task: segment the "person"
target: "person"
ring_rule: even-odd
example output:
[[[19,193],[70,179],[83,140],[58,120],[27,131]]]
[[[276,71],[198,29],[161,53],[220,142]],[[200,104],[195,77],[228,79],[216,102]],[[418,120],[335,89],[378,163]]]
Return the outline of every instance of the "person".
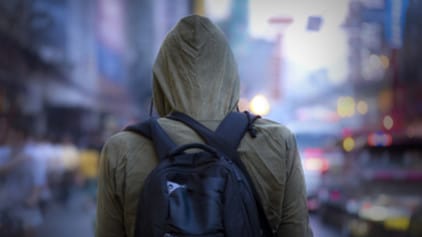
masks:
[[[16,232],[20,232],[20,228],[22,228],[23,236],[36,236],[37,230],[43,222],[43,217],[38,205],[41,192],[44,184],[37,177],[34,167],[37,166],[37,161],[32,158],[30,148],[31,146],[25,129],[17,127],[9,128],[8,134],[10,147],[9,158],[8,162],[0,165],[0,170],[4,171],[0,175],[2,182],[0,186],[0,211],[7,214],[11,219],[15,221],[16,226],[7,228],[16,230]]]
[[[97,185],[98,169],[99,151],[96,149],[95,144],[90,143],[85,147],[80,148],[80,165],[78,169],[78,176],[80,176],[83,188],[89,197],[87,204],[89,206],[94,203],[95,203],[96,199],[96,189]]]
[[[77,176],[78,168],[80,164],[80,154],[71,137],[66,134],[62,139],[62,143],[60,144],[58,153],[60,162],[63,168],[64,169],[60,179],[59,190],[58,198],[64,207],[68,207],[67,206],[72,195],[71,191],[74,187]]]
[[[177,144],[201,142],[199,136],[191,129],[179,122],[164,117],[172,111],[183,112],[214,131],[227,113],[236,110],[239,99],[240,85],[235,59],[223,32],[206,17],[193,15],[182,18],[168,34],[161,46],[153,68],[153,102],[160,117],[157,121]],[[258,119],[255,123],[257,134],[255,138],[247,135],[243,138],[238,151],[242,160],[248,171],[260,196],[267,217],[276,236],[312,236],[312,232],[309,224],[303,171],[294,136],[286,127],[266,119]],[[146,138],[129,132],[122,131],[110,137],[106,142],[101,153],[100,162],[96,227],[96,237],[134,236],[135,223],[139,194],[144,180],[158,162],[152,142]]]

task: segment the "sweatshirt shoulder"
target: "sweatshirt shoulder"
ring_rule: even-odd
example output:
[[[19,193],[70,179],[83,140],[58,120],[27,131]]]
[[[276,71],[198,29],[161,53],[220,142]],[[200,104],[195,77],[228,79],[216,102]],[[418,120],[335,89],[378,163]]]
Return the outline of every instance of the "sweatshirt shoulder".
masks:
[[[284,138],[289,138],[294,136],[293,132],[287,127],[284,125],[274,121],[268,119],[262,118],[260,119],[258,119],[254,124],[257,129],[262,130],[267,130],[275,134],[279,134],[280,135]]]
[[[126,131],[120,131],[113,135],[108,138],[105,143],[102,150],[102,155],[111,159],[120,159],[133,151],[142,149],[145,145],[150,143],[149,139],[135,133]],[[117,162],[119,161],[114,161]]]
[[[291,147],[296,145],[296,141],[294,133],[286,126],[277,122],[264,118],[262,118],[257,120],[254,124],[258,132],[260,132],[269,137],[275,140],[280,143],[284,143],[285,144],[287,149]]]
[[[145,140],[147,139],[139,135],[132,132],[124,131],[119,131],[108,138],[105,143],[105,147],[112,147],[119,146],[123,148],[124,147],[129,145],[135,140],[140,141]]]

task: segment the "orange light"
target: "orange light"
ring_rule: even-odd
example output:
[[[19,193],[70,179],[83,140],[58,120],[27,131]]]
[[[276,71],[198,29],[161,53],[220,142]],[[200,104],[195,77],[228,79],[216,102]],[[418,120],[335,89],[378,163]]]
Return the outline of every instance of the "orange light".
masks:
[[[329,169],[329,165],[326,159],[316,157],[312,157],[310,158],[306,158],[304,162],[304,168],[307,170],[312,171],[316,171],[325,172]]]

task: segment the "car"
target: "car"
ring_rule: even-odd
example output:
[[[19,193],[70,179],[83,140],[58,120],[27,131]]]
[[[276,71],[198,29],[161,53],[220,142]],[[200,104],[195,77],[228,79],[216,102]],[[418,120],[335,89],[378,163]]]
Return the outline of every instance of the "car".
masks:
[[[326,133],[320,132],[316,133],[312,132],[298,132],[295,133],[298,149],[301,159],[304,172],[305,182],[307,193],[307,198],[308,210],[311,212],[317,212],[319,208],[319,192],[324,180],[324,176],[328,173],[333,172],[343,161],[343,154],[339,149],[335,149],[333,145],[338,138],[337,133]]]
[[[350,152],[345,152],[345,162],[340,175],[327,176],[326,178],[337,182],[321,187],[320,196],[320,211],[321,219],[326,223],[336,225],[341,228],[343,236],[375,237],[380,236],[408,236],[410,231],[414,231],[415,221],[422,224],[418,218],[422,205],[422,138],[413,138],[406,136],[393,135],[382,132],[378,132],[354,138],[355,140],[366,141]],[[415,236],[422,236],[421,231]]]

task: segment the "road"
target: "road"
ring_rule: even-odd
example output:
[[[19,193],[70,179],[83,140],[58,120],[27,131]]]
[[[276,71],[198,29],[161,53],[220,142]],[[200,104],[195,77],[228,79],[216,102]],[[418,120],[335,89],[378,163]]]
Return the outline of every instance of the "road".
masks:
[[[36,237],[94,237],[95,204],[89,203],[87,197],[80,193],[73,195],[69,203],[66,207],[56,204],[52,204],[47,210],[45,214],[44,223],[41,227]]]
[[[319,218],[316,214],[311,214],[310,217],[310,221],[311,227],[313,231],[314,235],[314,237],[339,237],[340,235],[339,230],[329,226],[327,226],[322,223],[321,222]]]

